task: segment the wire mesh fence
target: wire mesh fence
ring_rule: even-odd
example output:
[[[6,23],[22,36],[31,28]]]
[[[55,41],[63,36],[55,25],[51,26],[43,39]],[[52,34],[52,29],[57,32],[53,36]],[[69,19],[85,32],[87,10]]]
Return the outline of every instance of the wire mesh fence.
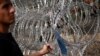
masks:
[[[21,47],[22,51],[27,50],[33,50],[37,51],[37,50],[41,49],[42,45],[48,43],[50,43],[55,48],[52,53],[48,54],[50,56],[59,56],[59,54],[63,56],[83,56],[85,51],[87,47],[88,46],[92,43],[95,38],[96,34],[99,32],[100,20],[100,9],[99,4],[100,6],[99,0],[29,0],[31,1],[25,0],[12,0],[13,3],[17,11],[16,12],[16,21],[14,25],[13,31],[12,32],[15,37],[16,41],[18,42],[20,47]],[[61,47],[59,46],[59,42],[56,36],[55,35],[55,31],[56,31],[60,34],[58,34],[61,38],[63,40],[59,40],[62,41],[60,42],[65,41],[63,42],[66,47],[67,51],[67,54],[65,55],[63,55]]]

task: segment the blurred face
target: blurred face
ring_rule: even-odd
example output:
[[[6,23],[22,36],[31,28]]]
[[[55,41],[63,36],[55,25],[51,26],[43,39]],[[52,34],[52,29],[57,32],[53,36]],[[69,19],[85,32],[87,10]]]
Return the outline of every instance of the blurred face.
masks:
[[[96,1],[94,0],[83,0],[85,3],[90,4],[90,3]]]
[[[12,4],[10,0],[0,0],[0,24],[12,24],[14,21],[14,16],[15,18],[14,12],[15,14],[15,9]]]

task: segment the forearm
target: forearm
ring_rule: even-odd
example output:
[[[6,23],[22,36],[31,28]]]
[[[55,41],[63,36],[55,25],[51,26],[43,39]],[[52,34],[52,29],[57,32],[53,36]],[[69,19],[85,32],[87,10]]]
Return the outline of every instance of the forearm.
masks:
[[[50,53],[51,49],[52,50],[50,46],[48,45],[44,45],[42,49],[38,51],[30,51],[22,53],[25,55],[28,56],[42,56],[46,54]],[[26,55],[26,54],[27,54],[28,55]]]
[[[35,52],[31,52],[33,53],[28,56],[43,56],[43,54],[39,51]]]
[[[31,52],[30,54],[26,55],[23,56],[43,56],[42,52],[41,51],[37,51],[35,52]]]

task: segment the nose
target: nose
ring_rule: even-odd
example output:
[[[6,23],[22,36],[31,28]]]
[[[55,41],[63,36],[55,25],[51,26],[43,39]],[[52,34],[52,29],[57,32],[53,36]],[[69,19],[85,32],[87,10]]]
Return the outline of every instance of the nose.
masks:
[[[15,13],[15,8],[12,6],[10,9],[10,13],[13,14]]]

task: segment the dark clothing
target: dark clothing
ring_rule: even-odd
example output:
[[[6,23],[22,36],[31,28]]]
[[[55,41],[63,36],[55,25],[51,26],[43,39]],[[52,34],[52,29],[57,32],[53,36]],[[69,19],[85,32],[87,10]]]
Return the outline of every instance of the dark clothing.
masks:
[[[0,56],[23,56],[21,51],[18,45],[12,36],[11,33],[0,33]]]

